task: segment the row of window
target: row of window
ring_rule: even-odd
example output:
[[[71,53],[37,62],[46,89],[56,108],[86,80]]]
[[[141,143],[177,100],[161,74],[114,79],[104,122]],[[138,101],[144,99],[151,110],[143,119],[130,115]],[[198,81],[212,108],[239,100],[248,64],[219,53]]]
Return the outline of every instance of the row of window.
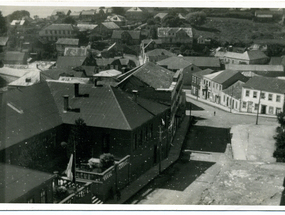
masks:
[[[268,93],[268,101],[273,101],[273,94]],[[281,97],[280,95],[276,95],[276,100],[274,101],[279,102],[281,101]],[[246,97],[250,97],[250,90],[246,90],[245,95]],[[261,99],[266,99],[266,96],[264,92],[261,92]],[[253,98],[257,98],[257,91],[253,91]]]
[[[49,41],[56,41],[60,38],[74,38],[69,36],[61,37],[56,37],[50,36],[48,37],[42,37]]]
[[[222,85],[220,85],[217,83],[212,83],[212,87],[215,89],[220,90],[222,90]],[[211,82],[206,80],[204,80],[204,85],[208,85],[206,86],[211,87]]]
[[[45,33],[48,34],[48,33],[53,34],[64,34],[71,35],[72,33],[72,31],[66,30],[45,30]]]
[[[139,131],[134,134],[134,144],[133,148],[134,150],[138,149],[138,147],[143,145],[143,143],[151,139],[152,137],[153,139],[153,124],[150,124],[150,125],[143,128],[142,127],[140,131]]]
[[[268,114],[274,114],[274,108],[273,106],[269,106],[268,109]],[[245,109],[247,108],[247,102],[243,102],[242,104],[242,108]],[[277,114],[281,112],[281,108],[277,108],[276,106],[275,114]],[[260,104],[254,104],[254,109],[256,112],[259,108],[258,109],[259,105]],[[261,108],[263,108],[262,106],[264,106],[264,110],[264,114],[266,114],[266,107],[267,106],[261,105]]]

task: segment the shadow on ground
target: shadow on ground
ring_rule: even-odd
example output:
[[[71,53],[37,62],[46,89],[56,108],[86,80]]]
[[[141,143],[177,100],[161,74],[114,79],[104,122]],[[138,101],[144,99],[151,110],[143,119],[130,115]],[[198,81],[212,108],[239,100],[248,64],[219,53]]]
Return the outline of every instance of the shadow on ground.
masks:
[[[186,108],[187,106],[187,110],[191,109],[193,111],[200,111],[204,110],[204,109],[190,102],[187,102],[186,106],[187,104]]]
[[[186,141],[184,147],[184,149],[199,151],[217,152],[221,152],[221,153],[225,152],[227,144],[228,143],[230,143],[230,138],[229,129],[227,128],[222,128],[203,126],[199,126],[193,125],[188,133],[186,137]]]

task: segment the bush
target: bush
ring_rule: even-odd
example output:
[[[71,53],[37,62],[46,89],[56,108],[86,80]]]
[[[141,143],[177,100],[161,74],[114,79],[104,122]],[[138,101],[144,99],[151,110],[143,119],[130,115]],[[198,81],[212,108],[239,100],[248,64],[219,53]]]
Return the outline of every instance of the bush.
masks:
[[[105,153],[101,155],[100,158],[100,163],[102,170],[103,171],[104,171],[115,164],[115,162],[114,155],[113,155],[109,153]]]

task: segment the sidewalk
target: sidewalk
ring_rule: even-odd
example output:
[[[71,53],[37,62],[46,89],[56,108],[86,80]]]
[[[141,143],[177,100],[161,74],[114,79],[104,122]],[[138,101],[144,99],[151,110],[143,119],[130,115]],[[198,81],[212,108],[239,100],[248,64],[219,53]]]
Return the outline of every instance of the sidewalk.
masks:
[[[116,199],[107,200],[104,204],[122,204],[125,202],[150,182],[156,177],[159,175],[159,165],[156,165],[146,172],[133,182],[122,190],[121,193],[121,199],[117,201]],[[182,146],[186,135],[189,128],[190,116],[185,116],[185,117],[179,128],[177,130],[173,141],[173,145],[170,150],[168,158],[167,158],[161,162],[161,170],[163,171],[166,169],[178,160],[180,156]]]
[[[216,103],[200,98],[197,99],[197,96],[190,94],[190,90],[184,90],[185,94],[186,92],[186,97],[190,98],[195,100],[209,105],[217,108],[224,111],[234,113],[232,114],[247,115],[256,116],[256,113],[251,113],[239,112],[233,109],[231,111],[229,107],[226,107]],[[272,118],[276,118],[276,116],[274,115],[259,114],[259,117],[265,117]]]

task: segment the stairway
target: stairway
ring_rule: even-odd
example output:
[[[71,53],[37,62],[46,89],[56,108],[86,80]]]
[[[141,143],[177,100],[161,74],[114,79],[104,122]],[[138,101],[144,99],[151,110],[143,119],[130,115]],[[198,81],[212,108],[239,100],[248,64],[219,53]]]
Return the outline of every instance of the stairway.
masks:
[[[93,196],[92,199],[92,204],[103,204],[103,202],[99,199],[97,198],[99,197]]]

